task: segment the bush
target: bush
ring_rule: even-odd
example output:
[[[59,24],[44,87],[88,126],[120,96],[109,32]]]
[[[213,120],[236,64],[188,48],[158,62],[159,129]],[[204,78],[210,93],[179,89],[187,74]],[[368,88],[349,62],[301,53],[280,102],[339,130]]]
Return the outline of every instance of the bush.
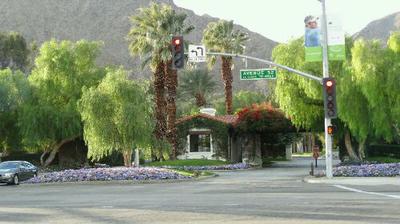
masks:
[[[366,151],[366,156],[369,157],[387,157],[400,158],[400,145],[396,145],[380,144],[375,144],[369,146]]]
[[[18,160],[27,161],[33,164],[38,165],[40,164],[40,159],[41,153],[28,153],[24,151],[14,151],[16,152],[12,152],[7,156],[1,158],[1,161],[9,161]],[[57,162],[56,160],[55,162]]]

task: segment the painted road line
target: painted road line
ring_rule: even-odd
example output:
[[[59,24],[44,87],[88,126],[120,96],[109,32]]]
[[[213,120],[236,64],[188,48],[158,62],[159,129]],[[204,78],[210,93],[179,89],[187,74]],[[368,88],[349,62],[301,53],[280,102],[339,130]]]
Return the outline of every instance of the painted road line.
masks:
[[[380,193],[374,192],[370,192],[357,189],[344,186],[340,185],[332,185],[335,187],[340,188],[346,190],[355,192],[360,193],[372,195],[375,195],[387,197],[398,199],[400,199],[400,196],[398,195],[393,195]]]

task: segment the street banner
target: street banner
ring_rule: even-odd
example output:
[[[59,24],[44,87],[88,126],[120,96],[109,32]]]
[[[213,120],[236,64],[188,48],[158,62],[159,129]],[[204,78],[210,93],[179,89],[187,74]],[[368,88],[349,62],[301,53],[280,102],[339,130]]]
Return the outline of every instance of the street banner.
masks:
[[[304,38],[305,54],[305,61],[310,62],[318,61],[322,61],[322,34],[320,24],[324,23],[317,17],[311,15],[304,18],[305,27],[305,34]],[[328,56],[329,60],[345,60],[345,38],[344,33],[342,29],[342,24],[338,16],[329,16],[327,25],[328,31]]]

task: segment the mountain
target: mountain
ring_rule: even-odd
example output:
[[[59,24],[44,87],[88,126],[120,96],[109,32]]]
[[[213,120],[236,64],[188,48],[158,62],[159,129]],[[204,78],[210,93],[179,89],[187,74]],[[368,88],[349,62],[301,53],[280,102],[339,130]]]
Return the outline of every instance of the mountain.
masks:
[[[139,69],[140,59],[130,57],[128,49],[128,44],[126,40],[126,36],[131,26],[129,19],[130,16],[135,14],[138,8],[148,6],[151,0],[0,0],[0,31],[15,31],[20,33],[29,41],[35,41],[40,44],[47,40],[54,38],[58,40],[70,40],[74,41],[82,39],[103,41],[104,43],[102,54],[99,59],[99,64],[123,65],[124,67],[133,71],[134,77],[150,77],[149,69],[143,71]],[[250,31],[244,27],[236,25],[237,28],[249,33],[250,40],[246,48],[246,54],[257,57],[264,58],[269,58],[273,48],[277,43],[257,33]],[[196,30],[184,38],[194,43],[200,43],[204,29],[209,22],[218,20],[218,18],[211,17],[207,15],[200,16],[189,10],[177,7],[172,0],[158,0],[153,2],[165,3],[174,7],[177,11],[184,12],[188,15],[188,21],[195,26]],[[245,64],[240,60],[236,60],[234,71],[235,77],[235,87],[241,89],[252,89],[261,86],[261,89],[265,90],[265,82],[243,81],[239,83],[238,76],[238,70]],[[256,63],[249,63],[249,66],[258,67],[263,66]],[[214,70],[219,80],[218,64]]]
[[[395,13],[377,20],[371,22],[364,28],[353,36],[354,39],[360,38],[369,39],[376,39],[381,40],[386,43],[391,32],[396,31],[400,31],[400,12]]]

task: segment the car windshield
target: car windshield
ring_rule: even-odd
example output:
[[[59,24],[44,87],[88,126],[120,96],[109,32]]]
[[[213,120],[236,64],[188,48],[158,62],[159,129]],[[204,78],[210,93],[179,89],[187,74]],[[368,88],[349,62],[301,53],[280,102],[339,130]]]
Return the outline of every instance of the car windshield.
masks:
[[[0,169],[13,169],[18,167],[19,163],[13,162],[2,162],[4,163],[0,163]]]

